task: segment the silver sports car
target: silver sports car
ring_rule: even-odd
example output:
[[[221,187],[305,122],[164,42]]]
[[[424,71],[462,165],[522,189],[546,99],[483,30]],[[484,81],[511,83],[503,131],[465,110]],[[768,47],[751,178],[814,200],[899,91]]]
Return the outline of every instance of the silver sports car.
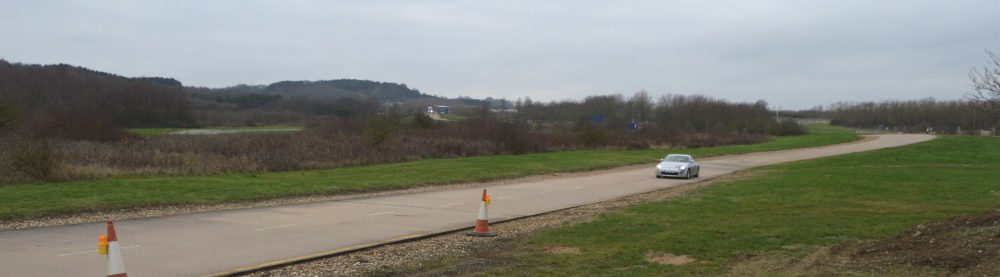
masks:
[[[657,178],[670,177],[679,177],[687,179],[698,177],[700,172],[700,166],[691,155],[681,154],[669,154],[657,165],[655,173]]]

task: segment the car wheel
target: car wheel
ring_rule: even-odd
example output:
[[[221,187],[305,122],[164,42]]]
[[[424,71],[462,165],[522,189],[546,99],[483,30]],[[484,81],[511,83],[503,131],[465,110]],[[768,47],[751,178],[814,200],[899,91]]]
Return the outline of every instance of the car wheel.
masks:
[[[691,174],[690,169],[685,171],[685,175],[684,178],[687,179],[691,179]]]
[[[694,176],[694,178],[696,178],[700,177],[700,167],[696,172]]]

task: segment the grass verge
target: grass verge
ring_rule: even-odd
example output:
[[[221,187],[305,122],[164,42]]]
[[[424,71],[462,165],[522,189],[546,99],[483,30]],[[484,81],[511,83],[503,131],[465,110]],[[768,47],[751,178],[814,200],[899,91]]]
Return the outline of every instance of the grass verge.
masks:
[[[268,173],[224,174],[200,176],[164,176],[132,177],[35,184],[20,184],[0,186],[0,219],[7,219],[43,216],[88,211],[185,204],[211,204],[321,194],[338,194],[399,189],[418,186],[470,182],[477,182],[542,174],[591,170],[643,163],[651,163],[667,154],[666,150],[583,150],[521,155],[487,156],[449,159],[438,159],[399,163],[305,171]],[[769,143],[679,150],[701,157],[817,146],[853,141],[858,138],[850,130],[822,125],[812,125],[810,135],[781,137]]]
[[[631,276],[721,275],[800,274],[793,271],[761,272],[762,268],[741,272],[731,271],[734,264],[758,256],[804,257],[819,248],[850,240],[882,239],[894,236],[916,224],[950,217],[977,213],[1000,206],[1000,139],[985,137],[944,137],[933,141],[907,146],[765,167],[754,169],[752,176],[745,179],[714,185],[682,198],[639,205],[605,214],[592,221],[548,230],[519,241],[491,259],[499,266],[486,275],[590,276],[595,275]],[[548,253],[555,247],[579,248],[579,255]],[[661,264],[672,261],[690,262],[683,265]],[[681,255],[694,260],[679,259]]]

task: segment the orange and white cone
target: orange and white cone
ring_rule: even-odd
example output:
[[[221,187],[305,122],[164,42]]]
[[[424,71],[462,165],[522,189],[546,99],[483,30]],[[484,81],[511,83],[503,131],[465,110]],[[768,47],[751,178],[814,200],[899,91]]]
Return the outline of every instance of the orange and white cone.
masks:
[[[486,189],[484,189],[479,212],[475,226],[474,230],[466,234],[472,236],[488,237],[492,237],[497,235],[496,233],[490,232],[489,228],[488,219],[488,207],[490,203],[490,196],[487,194]]]
[[[107,239],[108,273],[107,277],[127,277],[127,275],[122,257],[122,254],[120,246],[117,240],[116,232],[111,219],[107,221]]]

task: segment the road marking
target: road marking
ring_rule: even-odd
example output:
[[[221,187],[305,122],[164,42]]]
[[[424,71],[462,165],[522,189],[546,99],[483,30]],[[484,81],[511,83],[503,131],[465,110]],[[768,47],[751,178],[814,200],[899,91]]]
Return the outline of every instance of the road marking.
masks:
[[[539,193],[544,194],[551,193],[555,191],[556,190],[545,190],[547,191],[542,191]]]
[[[452,203],[439,206],[442,208],[443,208],[455,206],[461,205],[467,203],[465,202],[454,202],[456,203]]]
[[[97,250],[89,250],[87,251],[82,251],[69,253],[59,254],[56,256],[62,257],[85,254],[97,254]],[[121,246],[120,249],[137,248],[142,246],[140,245],[132,245],[128,246]]]
[[[286,225],[281,225],[269,227],[261,228],[256,229],[256,231],[264,231],[269,230],[282,228],[286,228],[296,226],[296,224],[284,224]]]
[[[384,212],[382,212],[370,214],[366,215],[368,216],[375,216],[380,215],[393,214],[396,212],[392,211],[388,211]]]

